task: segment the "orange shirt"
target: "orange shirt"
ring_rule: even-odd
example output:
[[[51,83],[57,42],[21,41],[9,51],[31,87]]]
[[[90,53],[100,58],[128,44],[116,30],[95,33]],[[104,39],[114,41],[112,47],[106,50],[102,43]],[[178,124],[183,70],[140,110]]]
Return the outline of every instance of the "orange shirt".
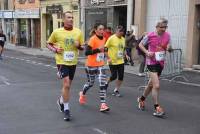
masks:
[[[86,66],[93,67],[103,66],[104,64],[104,52],[100,52],[102,53],[97,53],[92,55],[88,55],[87,58],[86,62]],[[92,49],[93,50],[99,48],[103,48],[105,44],[106,40],[104,37],[101,41],[96,35],[93,35],[89,40],[88,44]]]

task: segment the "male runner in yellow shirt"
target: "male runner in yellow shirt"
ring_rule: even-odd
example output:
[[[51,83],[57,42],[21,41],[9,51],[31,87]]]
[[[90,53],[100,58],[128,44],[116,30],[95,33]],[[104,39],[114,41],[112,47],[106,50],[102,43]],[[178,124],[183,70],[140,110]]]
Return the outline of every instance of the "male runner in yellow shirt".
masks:
[[[47,43],[47,48],[48,48],[55,53],[55,58],[58,71],[57,75],[58,75],[60,79],[63,79],[63,82],[62,93],[60,97],[57,102],[59,106],[61,112],[64,112],[64,120],[69,122],[70,118],[69,101],[69,93],[71,84],[75,73],[76,67],[76,65],[78,61],[78,49],[83,51],[82,43],[83,45],[83,35],[81,31],[77,28],[73,27],[73,16],[72,12],[68,11],[63,14],[64,26],[64,28],[60,28],[53,31]]]

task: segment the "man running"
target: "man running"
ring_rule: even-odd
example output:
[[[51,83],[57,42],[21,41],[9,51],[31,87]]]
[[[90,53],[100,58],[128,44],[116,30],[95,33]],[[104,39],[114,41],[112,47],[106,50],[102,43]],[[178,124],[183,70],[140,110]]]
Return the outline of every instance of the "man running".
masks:
[[[99,90],[100,102],[100,112],[110,111],[109,110],[109,108],[106,103],[106,77],[104,63],[104,47],[106,40],[103,36],[104,30],[104,26],[101,24],[96,24],[94,28],[95,32],[95,33],[89,40],[87,48],[85,53],[87,57],[86,64],[86,71],[87,77],[88,79],[86,85],[85,83],[81,92],[80,90],[79,96],[80,94],[79,103],[81,104],[85,104],[86,102],[86,92],[94,85],[95,79],[96,78],[100,79],[99,80],[99,84],[100,92]]]
[[[124,73],[124,55],[126,58],[130,58],[125,53],[125,38],[123,37],[124,33],[124,29],[123,26],[117,26],[115,34],[110,37],[107,41],[105,46],[108,52],[106,55],[108,60],[109,66],[111,73],[111,75],[107,82],[106,87],[112,81],[116,80],[118,77],[118,80],[116,82],[116,86],[112,94],[113,96],[117,96],[119,97],[122,95],[119,93],[119,89],[123,81]]]
[[[0,30],[0,60],[4,59],[2,58],[2,54],[3,52],[5,41],[6,43],[6,37],[3,33],[3,30]]]
[[[146,62],[147,68],[149,72],[150,79],[147,86],[144,91],[142,96],[138,98],[138,108],[142,110],[146,109],[145,108],[145,100],[149,93],[152,93],[152,97],[153,99],[155,112],[152,114],[155,116],[163,116],[165,113],[163,109],[160,105],[158,100],[159,94],[160,84],[159,80],[159,76],[160,76],[164,66],[164,63],[166,51],[170,51],[171,50],[171,46],[169,45],[170,41],[170,37],[169,33],[166,32],[168,22],[169,21],[163,18],[156,23],[156,30],[157,31],[148,33],[148,35],[144,37],[140,44],[139,45],[140,49],[145,53],[146,57]],[[145,45],[148,45],[148,51],[145,47]]]
[[[71,84],[75,73],[76,67],[76,65],[78,61],[78,49],[82,50],[84,48],[81,46],[83,43],[83,36],[81,31],[77,28],[73,27],[73,17],[72,12],[68,11],[63,14],[64,26],[64,28],[61,28],[54,30],[49,38],[47,45],[47,49],[48,48],[55,53],[55,58],[58,70],[57,76],[58,75],[60,79],[63,79],[63,83],[62,92],[60,97],[57,102],[59,106],[61,112],[64,112],[64,120],[69,122],[70,118],[69,100],[70,90]]]

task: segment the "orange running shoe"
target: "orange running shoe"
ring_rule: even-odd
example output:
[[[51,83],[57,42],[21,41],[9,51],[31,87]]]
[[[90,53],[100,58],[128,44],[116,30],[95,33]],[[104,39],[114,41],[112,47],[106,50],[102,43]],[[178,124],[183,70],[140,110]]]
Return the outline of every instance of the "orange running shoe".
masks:
[[[83,91],[80,91],[79,94],[79,103],[82,105],[86,104],[86,95],[83,95]]]
[[[161,117],[164,115],[165,115],[165,113],[162,107],[161,106],[157,106],[154,113],[153,114],[154,116]]]
[[[105,112],[110,110],[106,103],[101,103],[100,108],[100,112]]]
[[[143,111],[145,110],[145,101],[142,101],[139,96],[137,100],[138,104],[138,108]]]

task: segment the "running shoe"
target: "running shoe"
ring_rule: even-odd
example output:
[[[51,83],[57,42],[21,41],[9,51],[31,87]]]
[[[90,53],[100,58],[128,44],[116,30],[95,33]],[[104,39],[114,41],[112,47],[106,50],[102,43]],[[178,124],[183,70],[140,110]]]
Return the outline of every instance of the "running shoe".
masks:
[[[106,103],[101,103],[100,108],[100,112],[105,112],[110,110]]]
[[[114,96],[121,97],[121,95],[118,90],[115,91],[111,94]]]
[[[161,109],[161,106],[157,106],[154,113],[153,114],[154,116],[161,117],[164,115],[165,115],[165,113],[162,107]]]
[[[58,108],[60,112],[64,112],[64,104],[60,103],[60,99],[58,99],[57,102]]]
[[[79,93],[79,103],[82,105],[86,104],[86,95],[83,95],[83,92],[81,90]]]
[[[71,117],[70,112],[69,110],[65,110],[64,113],[64,120],[66,121],[70,121]]]
[[[145,110],[145,101],[142,101],[139,96],[137,99],[138,104],[138,108],[143,111]]]

